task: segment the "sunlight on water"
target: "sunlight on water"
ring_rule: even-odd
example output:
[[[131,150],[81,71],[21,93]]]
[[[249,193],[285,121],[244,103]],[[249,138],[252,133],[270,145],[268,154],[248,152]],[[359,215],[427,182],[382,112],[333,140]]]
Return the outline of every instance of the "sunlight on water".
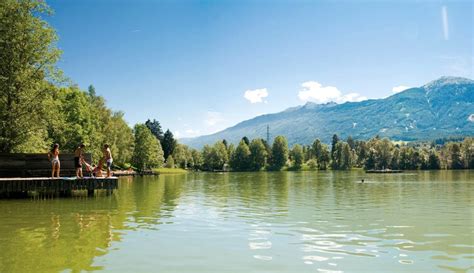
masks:
[[[411,172],[393,175],[367,175],[362,172],[306,172],[195,174],[120,179],[120,190],[110,197],[33,200],[0,200],[0,272],[69,272],[92,271],[115,272],[467,272],[474,271],[474,180],[472,171],[441,171],[437,172]],[[368,183],[358,183],[363,177]]]

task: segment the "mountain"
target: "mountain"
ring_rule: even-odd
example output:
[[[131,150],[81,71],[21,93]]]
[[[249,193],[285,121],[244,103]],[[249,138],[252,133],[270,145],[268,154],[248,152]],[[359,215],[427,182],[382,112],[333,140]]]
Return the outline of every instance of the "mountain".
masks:
[[[278,113],[262,115],[242,122],[215,134],[179,140],[183,143],[196,148],[200,148],[205,144],[211,144],[219,140],[225,139],[229,142],[236,143],[244,136],[251,138],[266,138],[267,124],[270,128],[271,139],[278,135],[283,135],[287,137],[290,145],[297,143],[302,144],[311,144],[315,138],[319,138],[324,142],[329,143],[333,134],[337,134],[344,139],[350,135],[355,139],[368,139],[377,135],[397,140],[428,140],[451,136],[474,136],[474,81],[469,79],[454,77],[442,77],[421,87],[411,88],[383,99],[374,99],[358,102],[348,102],[341,104],[331,103],[323,104],[307,103],[303,106],[293,107]]]

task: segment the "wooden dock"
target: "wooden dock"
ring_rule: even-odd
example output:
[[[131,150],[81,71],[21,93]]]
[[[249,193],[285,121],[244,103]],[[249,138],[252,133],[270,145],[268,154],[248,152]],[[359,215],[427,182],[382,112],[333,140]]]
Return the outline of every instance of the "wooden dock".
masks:
[[[60,178],[38,177],[33,177],[31,178],[0,178],[0,197],[9,198],[27,197],[33,194],[45,194],[57,196],[71,196],[73,191],[87,191],[87,196],[93,196],[96,190],[104,191],[108,194],[112,193],[112,191],[118,188],[118,177],[102,178],[91,178],[87,177],[83,179],[62,177]]]

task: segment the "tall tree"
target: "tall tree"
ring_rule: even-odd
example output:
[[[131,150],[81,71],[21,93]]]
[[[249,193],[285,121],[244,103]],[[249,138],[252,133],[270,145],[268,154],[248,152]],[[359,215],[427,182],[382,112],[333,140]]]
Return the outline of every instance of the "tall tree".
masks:
[[[450,143],[449,147],[450,155],[450,162],[451,160],[450,168],[453,169],[462,169],[464,166],[462,158],[461,150],[459,144],[455,143]]]
[[[125,163],[130,163],[132,158],[134,147],[134,137],[132,129],[129,127],[123,118],[123,112],[115,112],[112,116],[110,122],[110,126],[107,126],[107,130],[106,135],[114,157],[114,164],[124,167]]]
[[[435,150],[433,149],[429,151],[428,165],[427,163],[428,169],[439,169],[440,167],[440,161],[438,156]]]
[[[267,151],[262,139],[253,139],[250,144],[249,147],[251,153],[250,156],[250,169],[256,171],[258,171],[262,169],[267,161]]]
[[[88,89],[88,93],[91,98],[95,98],[96,96],[96,90],[94,86],[93,85],[89,85]]]
[[[133,155],[133,163],[139,170],[143,170],[148,168],[159,167],[164,163],[163,151],[159,142],[153,135],[146,125],[142,124],[138,124],[134,126],[135,142],[135,147]]]
[[[474,138],[470,137],[466,138],[465,138],[462,144],[462,149],[464,161],[467,168],[472,169],[474,168]]]
[[[337,134],[334,134],[332,138],[331,149],[332,169],[336,169],[338,168],[338,164],[337,162],[335,152],[336,154],[336,146],[339,141],[339,136],[338,138]]]
[[[321,170],[326,170],[329,164],[330,160],[330,154],[329,147],[326,145],[324,144],[322,145],[321,154],[318,160],[318,168]]]
[[[355,148],[355,143],[352,137],[350,136],[349,135],[346,141],[348,145],[349,145],[351,150],[354,150]]]
[[[274,140],[272,147],[272,157],[271,168],[274,170],[279,170],[284,166],[285,166],[289,156],[288,145],[287,139],[283,136],[277,136]]]
[[[231,159],[230,160],[230,165],[233,170],[238,171],[242,171],[249,170],[250,168],[250,157],[251,153],[249,148],[245,141],[242,139],[232,155]]]
[[[339,168],[343,170],[350,170],[352,167],[352,155],[350,145],[347,143],[342,143],[342,149],[340,162],[340,166]]]
[[[165,133],[161,142],[161,143],[164,153],[165,158],[172,154],[177,144],[177,141],[175,140],[173,135],[171,131],[168,129]]]
[[[245,136],[241,139],[248,145],[250,144],[250,143],[249,139]]]
[[[163,139],[163,133],[162,128],[158,120],[153,119],[153,121],[152,122],[149,118],[145,123],[145,124],[150,130],[155,137],[162,143]]]
[[[21,1],[3,0],[0,4],[0,152],[23,152],[19,147],[28,142],[33,138],[37,138],[39,134],[43,134],[46,122],[47,110],[44,106],[44,102],[53,87],[49,82],[56,80],[60,74],[55,65],[62,52],[56,47],[57,37],[55,32],[43,18],[51,12],[49,8],[44,1],[26,0]]]
[[[302,145],[297,144],[295,145],[294,145],[291,151],[291,157],[293,165],[293,168],[297,170],[301,169],[302,163],[303,165],[303,150],[301,146]]]

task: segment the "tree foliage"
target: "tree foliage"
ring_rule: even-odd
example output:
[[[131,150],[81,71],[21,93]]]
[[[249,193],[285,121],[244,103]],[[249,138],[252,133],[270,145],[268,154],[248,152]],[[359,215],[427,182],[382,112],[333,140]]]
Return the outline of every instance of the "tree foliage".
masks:
[[[134,126],[135,142],[135,147],[133,155],[133,162],[134,166],[140,170],[144,170],[148,168],[153,168],[162,166],[164,159],[163,155],[164,155],[163,151],[159,142],[153,135],[146,125],[142,124],[138,124]]]
[[[289,156],[288,145],[287,139],[283,136],[277,136],[274,140],[272,147],[272,153],[271,168],[274,170],[279,170],[284,166],[286,165]]]
[[[48,6],[42,1],[26,0],[22,1],[4,0],[0,2],[0,152],[22,152],[25,148],[29,149],[31,144],[44,139],[45,135],[45,124],[48,115],[45,103],[54,86],[50,83],[57,79],[60,74],[55,65],[60,58],[61,52],[56,46],[57,36],[54,29],[47,24],[41,17],[50,13]]]
[[[170,155],[172,155],[177,144],[177,141],[175,140],[173,135],[171,131],[168,129],[164,134],[163,139],[161,142],[162,147],[163,149],[165,158],[166,158]]]

